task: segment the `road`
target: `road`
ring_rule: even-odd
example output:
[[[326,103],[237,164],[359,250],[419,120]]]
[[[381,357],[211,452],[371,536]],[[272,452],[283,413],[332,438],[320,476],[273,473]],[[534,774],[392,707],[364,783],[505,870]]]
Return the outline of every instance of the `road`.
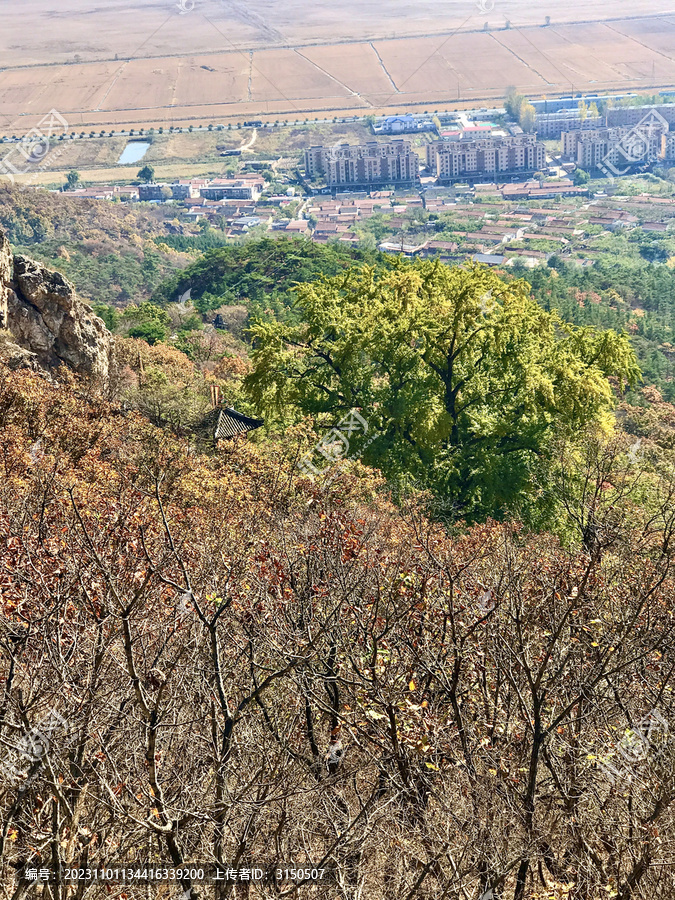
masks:
[[[308,118],[307,121],[299,119],[264,123],[262,127],[266,128],[301,127],[305,125],[365,122],[371,115],[352,116],[317,118]],[[69,139],[93,140],[112,135],[119,136],[148,137],[150,130],[130,129],[113,130],[104,129],[97,131],[77,134]],[[505,110],[498,108],[475,108],[477,109],[462,110],[462,114],[468,118],[479,117],[488,117],[505,114]],[[173,127],[173,132],[168,128],[163,128],[163,133],[185,133],[191,130],[200,131],[209,130],[203,124],[189,127]],[[22,143],[22,136],[2,137],[1,143]],[[257,136],[255,132],[253,136],[247,145],[242,145],[239,149],[246,150],[252,146]],[[210,129],[219,131],[228,130],[224,124],[216,124]],[[231,123],[233,128],[238,130],[245,126],[240,123]],[[36,142],[34,133],[31,142]],[[158,133],[158,129],[154,129],[152,133]],[[450,108],[448,112],[454,111]]]

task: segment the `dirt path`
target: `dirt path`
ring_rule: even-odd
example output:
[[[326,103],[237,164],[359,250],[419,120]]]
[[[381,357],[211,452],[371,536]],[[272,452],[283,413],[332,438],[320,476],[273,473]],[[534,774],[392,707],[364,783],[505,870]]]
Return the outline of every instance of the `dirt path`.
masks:
[[[239,148],[242,152],[251,148],[254,144],[257,138],[257,129],[254,129],[253,134],[250,140],[246,144],[242,143]]]

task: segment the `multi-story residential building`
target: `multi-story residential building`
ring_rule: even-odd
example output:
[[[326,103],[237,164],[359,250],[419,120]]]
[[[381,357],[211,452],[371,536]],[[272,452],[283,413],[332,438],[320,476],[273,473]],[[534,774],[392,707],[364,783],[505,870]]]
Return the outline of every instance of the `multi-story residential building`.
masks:
[[[409,141],[397,140],[384,143],[371,142],[361,145],[340,144],[331,148],[321,147],[312,147],[305,150],[305,170],[308,177],[324,176],[328,186],[359,186],[416,182],[419,178],[419,156],[414,151]]]
[[[607,110],[607,126],[611,127],[618,126],[633,126],[644,121],[666,121],[670,127],[675,126],[675,104],[660,104],[655,106],[645,106],[615,107]]]
[[[607,128],[582,134],[577,140],[576,151],[573,157],[578,167],[587,170],[593,170],[602,167],[610,167],[617,168],[620,163],[620,143],[625,133],[625,129],[615,128]]]
[[[616,128],[610,129],[604,127],[584,131],[577,129],[563,132],[561,136],[562,156],[580,164],[577,159],[579,145],[583,143],[589,145],[594,142],[607,141],[611,139],[619,141],[623,133],[623,129]]]
[[[586,131],[565,132],[562,136],[562,149],[563,155],[573,160],[577,166],[587,170],[609,168],[614,174],[618,174],[629,168],[653,161],[664,154],[664,138],[667,147],[668,125],[658,120],[648,119],[631,126],[603,128]]]
[[[139,185],[138,192],[140,201],[152,201],[159,202],[171,198],[171,191],[165,183],[149,183]]]
[[[311,179],[323,174],[325,170],[324,161],[324,154],[328,152],[324,146],[314,146],[309,148],[305,149],[304,154],[305,170],[307,177]]]
[[[195,198],[199,196],[198,188],[197,190],[190,181],[176,181],[170,185],[173,199],[178,200],[183,200]]]
[[[547,113],[539,111],[535,121],[535,131],[540,139],[558,138],[565,132],[596,130],[605,128],[630,127],[651,122],[655,126],[664,122],[670,127],[675,127],[675,104],[660,104],[655,106],[638,106],[616,107],[608,109],[604,116],[592,117],[588,115],[582,119],[577,108],[563,109]]]
[[[540,139],[548,139],[559,138],[563,132],[577,129],[582,130],[592,129],[606,126],[606,121],[604,117],[586,117],[582,119],[578,109],[564,109],[554,112],[537,114],[535,121],[535,131]]]
[[[660,157],[665,161],[671,161],[675,160],[675,131],[671,132],[670,131],[661,135],[661,144]]]
[[[437,141],[427,145],[427,166],[436,173],[440,181],[449,181],[473,178],[493,177],[498,174],[505,175],[530,173],[541,169],[545,166],[546,154],[544,145],[532,133],[500,137],[480,138],[470,138],[464,137],[455,141]]]

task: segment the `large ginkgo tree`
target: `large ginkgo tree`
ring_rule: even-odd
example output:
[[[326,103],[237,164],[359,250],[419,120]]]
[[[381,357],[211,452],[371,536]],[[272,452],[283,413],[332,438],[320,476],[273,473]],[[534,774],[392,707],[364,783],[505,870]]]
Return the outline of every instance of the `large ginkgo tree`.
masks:
[[[572,326],[538,305],[525,281],[506,282],[484,266],[449,267],[436,261],[401,262],[383,273],[367,268],[297,287],[297,304],[302,316],[301,324],[260,323],[254,327],[253,369],[245,385],[260,411],[287,422],[310,414],[320,429],[331,429],[354,408],[368,425],[369,438],[361,450],[353,441],[350,449],[398,483],[411,478],[427,487],[465,518],[502,514],[528,497],[533,466],[543,462],[554,433],[572,435],[591,424],[607,429],[612,427],[615,390],[640,378],[635,356],[625,334]]]

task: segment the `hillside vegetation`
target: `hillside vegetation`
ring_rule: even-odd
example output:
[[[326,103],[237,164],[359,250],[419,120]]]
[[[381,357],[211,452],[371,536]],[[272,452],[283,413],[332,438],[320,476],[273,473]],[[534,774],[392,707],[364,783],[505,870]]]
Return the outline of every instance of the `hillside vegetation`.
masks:
[[[269,238],[217,247],[209,250],[195,262],[160,286],[153,296],[153,301],[161,305],[177,300],[189,290],[195,307],[203,314],[220,306],[245,302],[251,318],[271,314],[283,318],[288,318],[295,303],[295,288],[298,284],[309,283],[323,276],[333,276],[364,264],[385,264],[388,258],[384,254],[337,244],[323,246],[302,238]]]
[[[89,883],[40,887],[48,900],[164,900],[179,891],[184,900],[294,897],[327,900],[652,900],[675,895],[675,704],[674,629],[675,409],[654,386],[645,386],[627,333],[570,322],[533,298],[530,283],[477,266],[414,262],[301,241],[267,240],[215,248],[121,311],[100,307],[117,332],[107,380],[78,378],[66,369],[41,371],[0,332],[0,854],[4,889],[13,900],[31,897],[23,868],[80,869],[217,862],[223,869],[263,869],[265,880],[242,885],[200,883],[187,871],[171,886]],[[210,414],[213,394],[242,413],[265,415],[265,424],[245,438],[215,442]],[[314,882],[296,869],[323,872]]]
[[[223,865],[324,868],[324,881],[300,895],[351,900],[356,891],[375,900],[495,893],[506,899],[670,896],[675,757],[662,722],[673,721],[672,539],[675,510],[671,469],[660,471],[675,410],[655,401],[659,425],[633,410],[631,427],[649,431],[648,454],[631,464],[621,435],[591,439],[562,454],[553,490],[575,539],[567,550],[552,533],[528,534],[518,525],[487,522],[450,537],[410,503],[399,509],[387,501],[380,478],[355,463],[323,487],[300,475],[294,460],[313,438],[301,427],[287,430],[280,441],[236,445],[206,456],[141,417],[85,395],[76,381],[52,385],[35,373],[0,371],[0,663],[3,679],[2,747],[12,747],[25,731],[52,720],[48,750],[30,759],[4,749],[0,804],[7,889],[18,890],[13,865],[90,867],[160,858],[173,865],[214,858]],[[205,898],[214,890],[184,878],[180,889]],[[594,541],[582,536],[592,506]],[[125,897],[146,897],[145,888],[125,887]],[[92,886],[86,897],[110,896],[105,886]],[[275,896],[272,883],[253,896]]]
[[[133,300],[146,299],[173,270],[187,264],[189,257],[162,247],[158,248],[153,238],[166,234],[167,211],[160,208],[72,197],[65,193],[54,194],[41,190],[22,190],[2,184],[0,188],[0,229],[4,231],[18,253],[23,253],[63,272],[74,284],[81,297],[97,304],[122,305]]]
[[[639,372],[627,339],[611,331],[600,332],[568,326],[530,300],[528,284],[512,281],[508,285],[484,268],[453,269],[436,262],[401,264],[377,278],[371,268],[298,288],[301,325],[261,324],[254,328],[253,370],[245,383],[260,410],[291,422],[294,416],[311,415],[329,432],[335,421],[356,406],[374,434],[362,457],[396,480],[412,476],[465,516],[502,515],[531,493],[534,468],[540,465],[554,434],[569,436],[589,425],[607,428],[616,402],[607,379],[612,375],[620,385],[636,383]]]

